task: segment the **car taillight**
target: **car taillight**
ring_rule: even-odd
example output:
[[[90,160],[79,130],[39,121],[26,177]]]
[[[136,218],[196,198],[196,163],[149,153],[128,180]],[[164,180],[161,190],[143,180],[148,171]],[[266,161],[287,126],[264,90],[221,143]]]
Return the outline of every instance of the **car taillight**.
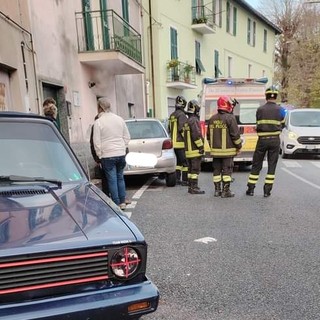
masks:
[[[169,138],[168,140],[163,141],[162,149],[164,150],[166,149],[170,149],[174,146],[172,146],[172,142]]]
[[[138,253],[135,249],[129,247],[125,247],[120,249],[116,252],[114,254],[111,261],[111,269],[112,271],[115,275],[116,276],[121,279],[126,279],[130,278],[134,276],[138,270],[141,264],[141,259]]]

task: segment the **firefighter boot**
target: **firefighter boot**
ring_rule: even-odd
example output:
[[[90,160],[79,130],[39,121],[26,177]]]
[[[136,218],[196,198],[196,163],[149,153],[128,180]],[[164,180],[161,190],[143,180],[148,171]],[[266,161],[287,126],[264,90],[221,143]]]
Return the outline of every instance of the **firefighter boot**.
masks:
[[[222,192],[221,187],[221,182],[214,182],[215,189],[214,196],[215,197],[220,197]]]
[[[255,195],[254,194],[254,191],[255,185],[251,184],[248,183],[247,186],[248,188],[246,192],[246,195],[251,196]]]
[[[198,180],[192,179],[190,179],[189,183],[189,187],[188,192],[192,194],[203,194],[206,192],[202,190],[198,187]]]
[[[188,178],[188,172],[186,171],[182,171],[182,178],[181,185],[183,186],[187,186],[189,185]]]
[[[271,195],[272,185],[273,184],[264,184],[264,197],[269,197]]]
[[[235,194],[232,191],[231,193],[230,186],[230,182],[223,182],[222,190],[221,195],[222,198],[234,197]]]

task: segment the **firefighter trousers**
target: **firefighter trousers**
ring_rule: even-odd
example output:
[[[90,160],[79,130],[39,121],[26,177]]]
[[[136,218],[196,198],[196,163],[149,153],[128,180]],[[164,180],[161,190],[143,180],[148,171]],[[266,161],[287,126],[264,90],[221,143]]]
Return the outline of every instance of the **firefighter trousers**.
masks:
[[[259,137],[253,157],[252,169],[248,180],[248,185],[254,185],[257,183],[261,169],[262,169],[264,157],[267,156],[268,167],[267,174],[265,180],[265,184],[273,184],[274,182],[276,168],[279,156],[280,146],[280,140],[279,136],[272,136],[268,137]]]
[[[222,181],[225,182],[231,182],[234,164],[233,157],[221,158],[217,158],[213,157],[213,181],[217,183]]]

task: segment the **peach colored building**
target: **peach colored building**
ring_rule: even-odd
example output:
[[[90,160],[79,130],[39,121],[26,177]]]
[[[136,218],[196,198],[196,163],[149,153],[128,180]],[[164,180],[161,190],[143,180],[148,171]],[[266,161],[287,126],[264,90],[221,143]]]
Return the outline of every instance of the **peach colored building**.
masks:
[[[114,112],[125,118],[146,116],[144,68],[142,45],[142,22],[140,1],[122,0],[103,1],[95,0],[0,0],[0,110],[30,112],[42,114],[42,103],[45,98],[51,96],[56,99],[58,108],[58,120],[61,131],[79,156],[85,166],[92,163],[88,141],[88,129],[97,112],[96,101],[100,96],[109,97]]]

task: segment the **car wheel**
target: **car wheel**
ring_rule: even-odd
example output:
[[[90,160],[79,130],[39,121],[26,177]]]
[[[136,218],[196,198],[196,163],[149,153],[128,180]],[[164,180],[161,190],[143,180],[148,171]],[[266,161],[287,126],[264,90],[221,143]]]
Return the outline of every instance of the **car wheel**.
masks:
[[[170,173],[166,174],[166,186],[170,187],[174,187],[176,184],[176,172],[172,172],[174,173]]]

